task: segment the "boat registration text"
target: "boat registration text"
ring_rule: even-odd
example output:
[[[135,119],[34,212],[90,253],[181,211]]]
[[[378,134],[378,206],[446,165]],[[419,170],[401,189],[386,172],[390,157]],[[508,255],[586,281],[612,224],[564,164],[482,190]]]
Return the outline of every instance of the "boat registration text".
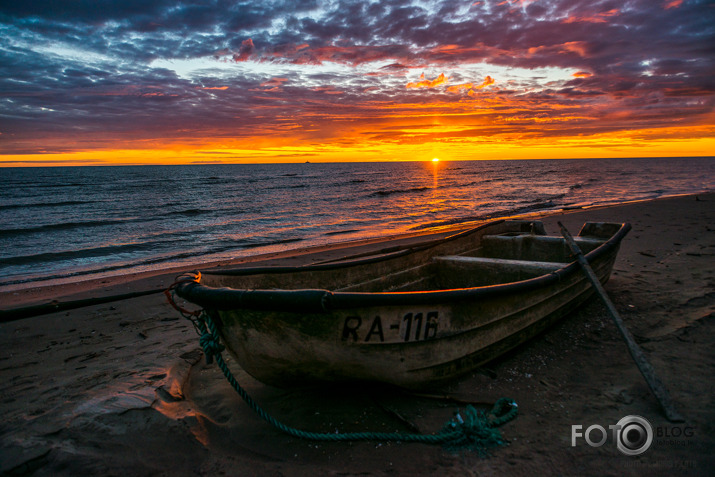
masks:
[[[429,340],[436,337],[440,326],[440,315],[438,311],[428,311],[426,312],[414,312],[402,313],[395,317],[388,318],[381,315],[367,316],[352,315],[346,316],[343,322],[340,334],[341,341],[352,343],[366,343],[370,344],[416,342]]]

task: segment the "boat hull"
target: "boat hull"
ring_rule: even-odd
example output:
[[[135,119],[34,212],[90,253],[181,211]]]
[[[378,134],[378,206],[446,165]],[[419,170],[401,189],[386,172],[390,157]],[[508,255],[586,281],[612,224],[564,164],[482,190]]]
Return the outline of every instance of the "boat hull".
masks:
[[[575,262],[563,263],[552,262],[554,270],[522,280],[475,287],[399,292],[365,292],[314,290],[293,292],[293,297],[306,293],[293,303],[284,291],[259,290],[259,298],[253,297],[254,290],[243,289],[243,306],[226,305],[227,297],[238,290],[223,289],[224,298],[207,302],[200,295],[210,296],[212,289],[195,283],[193,296],[219,325],[222,340],[231,354],[245,371],[264,383],[279,386],[303,385],[316,382],[376,381],[411,388],[419,388],[444,382],[462,375],[529,340],[575,309],[592,294],[592,287]],[[408,271],[413,264],[461,248],[457,243],[433,245],[398,257],[378,261],[379,265],[335,265],[337,273],[360,275],[360,270],[345,271],[352,267],[388,267],[382,272],[390,275],[392,265],[383,263],[402,259]],[[614,236],[598,245],[586,257],[603,284],[610,276],[620,240],[627,230],[622,224]],[[457,257],[458,268],[444,271],[446,275],[468,275],[473,262],[483,261],[518,268],[522,261]],[[482,236],[505,230],[485,227],[486,231],[477,232],[462,249],[481,245]],[[276,285],[295,277],[284,269],[275,276]],[[235,282],[251,283],[251,273],[231,279]],[[191,289],[187,287],[178,293],[191,299]],[[311,274],[316,277],[329,270],[317,269]]]

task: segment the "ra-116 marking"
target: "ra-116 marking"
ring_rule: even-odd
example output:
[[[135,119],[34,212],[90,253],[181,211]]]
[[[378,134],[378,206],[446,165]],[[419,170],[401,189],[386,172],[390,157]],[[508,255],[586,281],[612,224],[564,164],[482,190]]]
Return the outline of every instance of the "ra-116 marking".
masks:
[[[407,313],[396,321],[385,319],[378,315],[371,320],[369,318],[364,320],[361,316],[354,315],[345,317],[341,335],[341,341],[372,343],[388,343],[425,341],[436,337],[439,323],[439,314],[436,310],[425,313]]]

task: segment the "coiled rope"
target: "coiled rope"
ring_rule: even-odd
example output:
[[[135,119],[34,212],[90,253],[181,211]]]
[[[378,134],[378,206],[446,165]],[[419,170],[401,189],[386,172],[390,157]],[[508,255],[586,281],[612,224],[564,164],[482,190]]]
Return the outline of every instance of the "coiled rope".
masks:
[[[430,444],[441,444],[450,450],[470,449],[475,450],[482,456],[486,455],[486,449],[508,444],[497,428],[514,419],[519,411],[517,405],[513,400],[506,398],[499,399],[488,413],[476,410],[473,406],[467,406],[462,417],[460,413],[447,423],[439,433],[433,434],[369,432],[327,433],[310,432],[288,426],[280,422],[266,412],[254,401],[237,381],[221,355],[225,348],[221,343],[216,325],[207,312],[187,314],[180,310],[184,316],[191,321],[200,337],[199,341],[209,365],[215,359],[219,367],[230,384],[252,410],[264,420],[284,433],[296,437],[316,441],[377,441],[414,442]]]

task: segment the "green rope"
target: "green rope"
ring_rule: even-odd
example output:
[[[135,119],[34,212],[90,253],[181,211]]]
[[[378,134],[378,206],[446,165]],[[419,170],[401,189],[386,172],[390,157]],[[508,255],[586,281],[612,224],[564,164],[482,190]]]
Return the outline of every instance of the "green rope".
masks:
[[[365,441],[369,440],[386,441],[416,442],[431,444],[443,444],[447,449],[455,451],[468,448],[477,450],[481,455],[485,455],[488,448],[507,444],[497,428],[516,417],[518,410],[517,404],[512,399],[502,398],[497,401],[489,413],[480,412],[471,406],[467,406],[464,417],[457,413],[455,418],[446,423],[443,429],[438,434],[427,434],[372,432],[319,433],[300,430],[283,424],[265,412],[247,393],[239,384],[228,367],[222,356],[222,352],[225,348],[221,345],[217,328],[208,314],[204,312],[196,319],[191,318],[200,336],[200,343],[206,356],[207,364],[211,364],[214,358],[228,381],[249,407],[263,419],[281,431],[292,436],[317,441]]]

